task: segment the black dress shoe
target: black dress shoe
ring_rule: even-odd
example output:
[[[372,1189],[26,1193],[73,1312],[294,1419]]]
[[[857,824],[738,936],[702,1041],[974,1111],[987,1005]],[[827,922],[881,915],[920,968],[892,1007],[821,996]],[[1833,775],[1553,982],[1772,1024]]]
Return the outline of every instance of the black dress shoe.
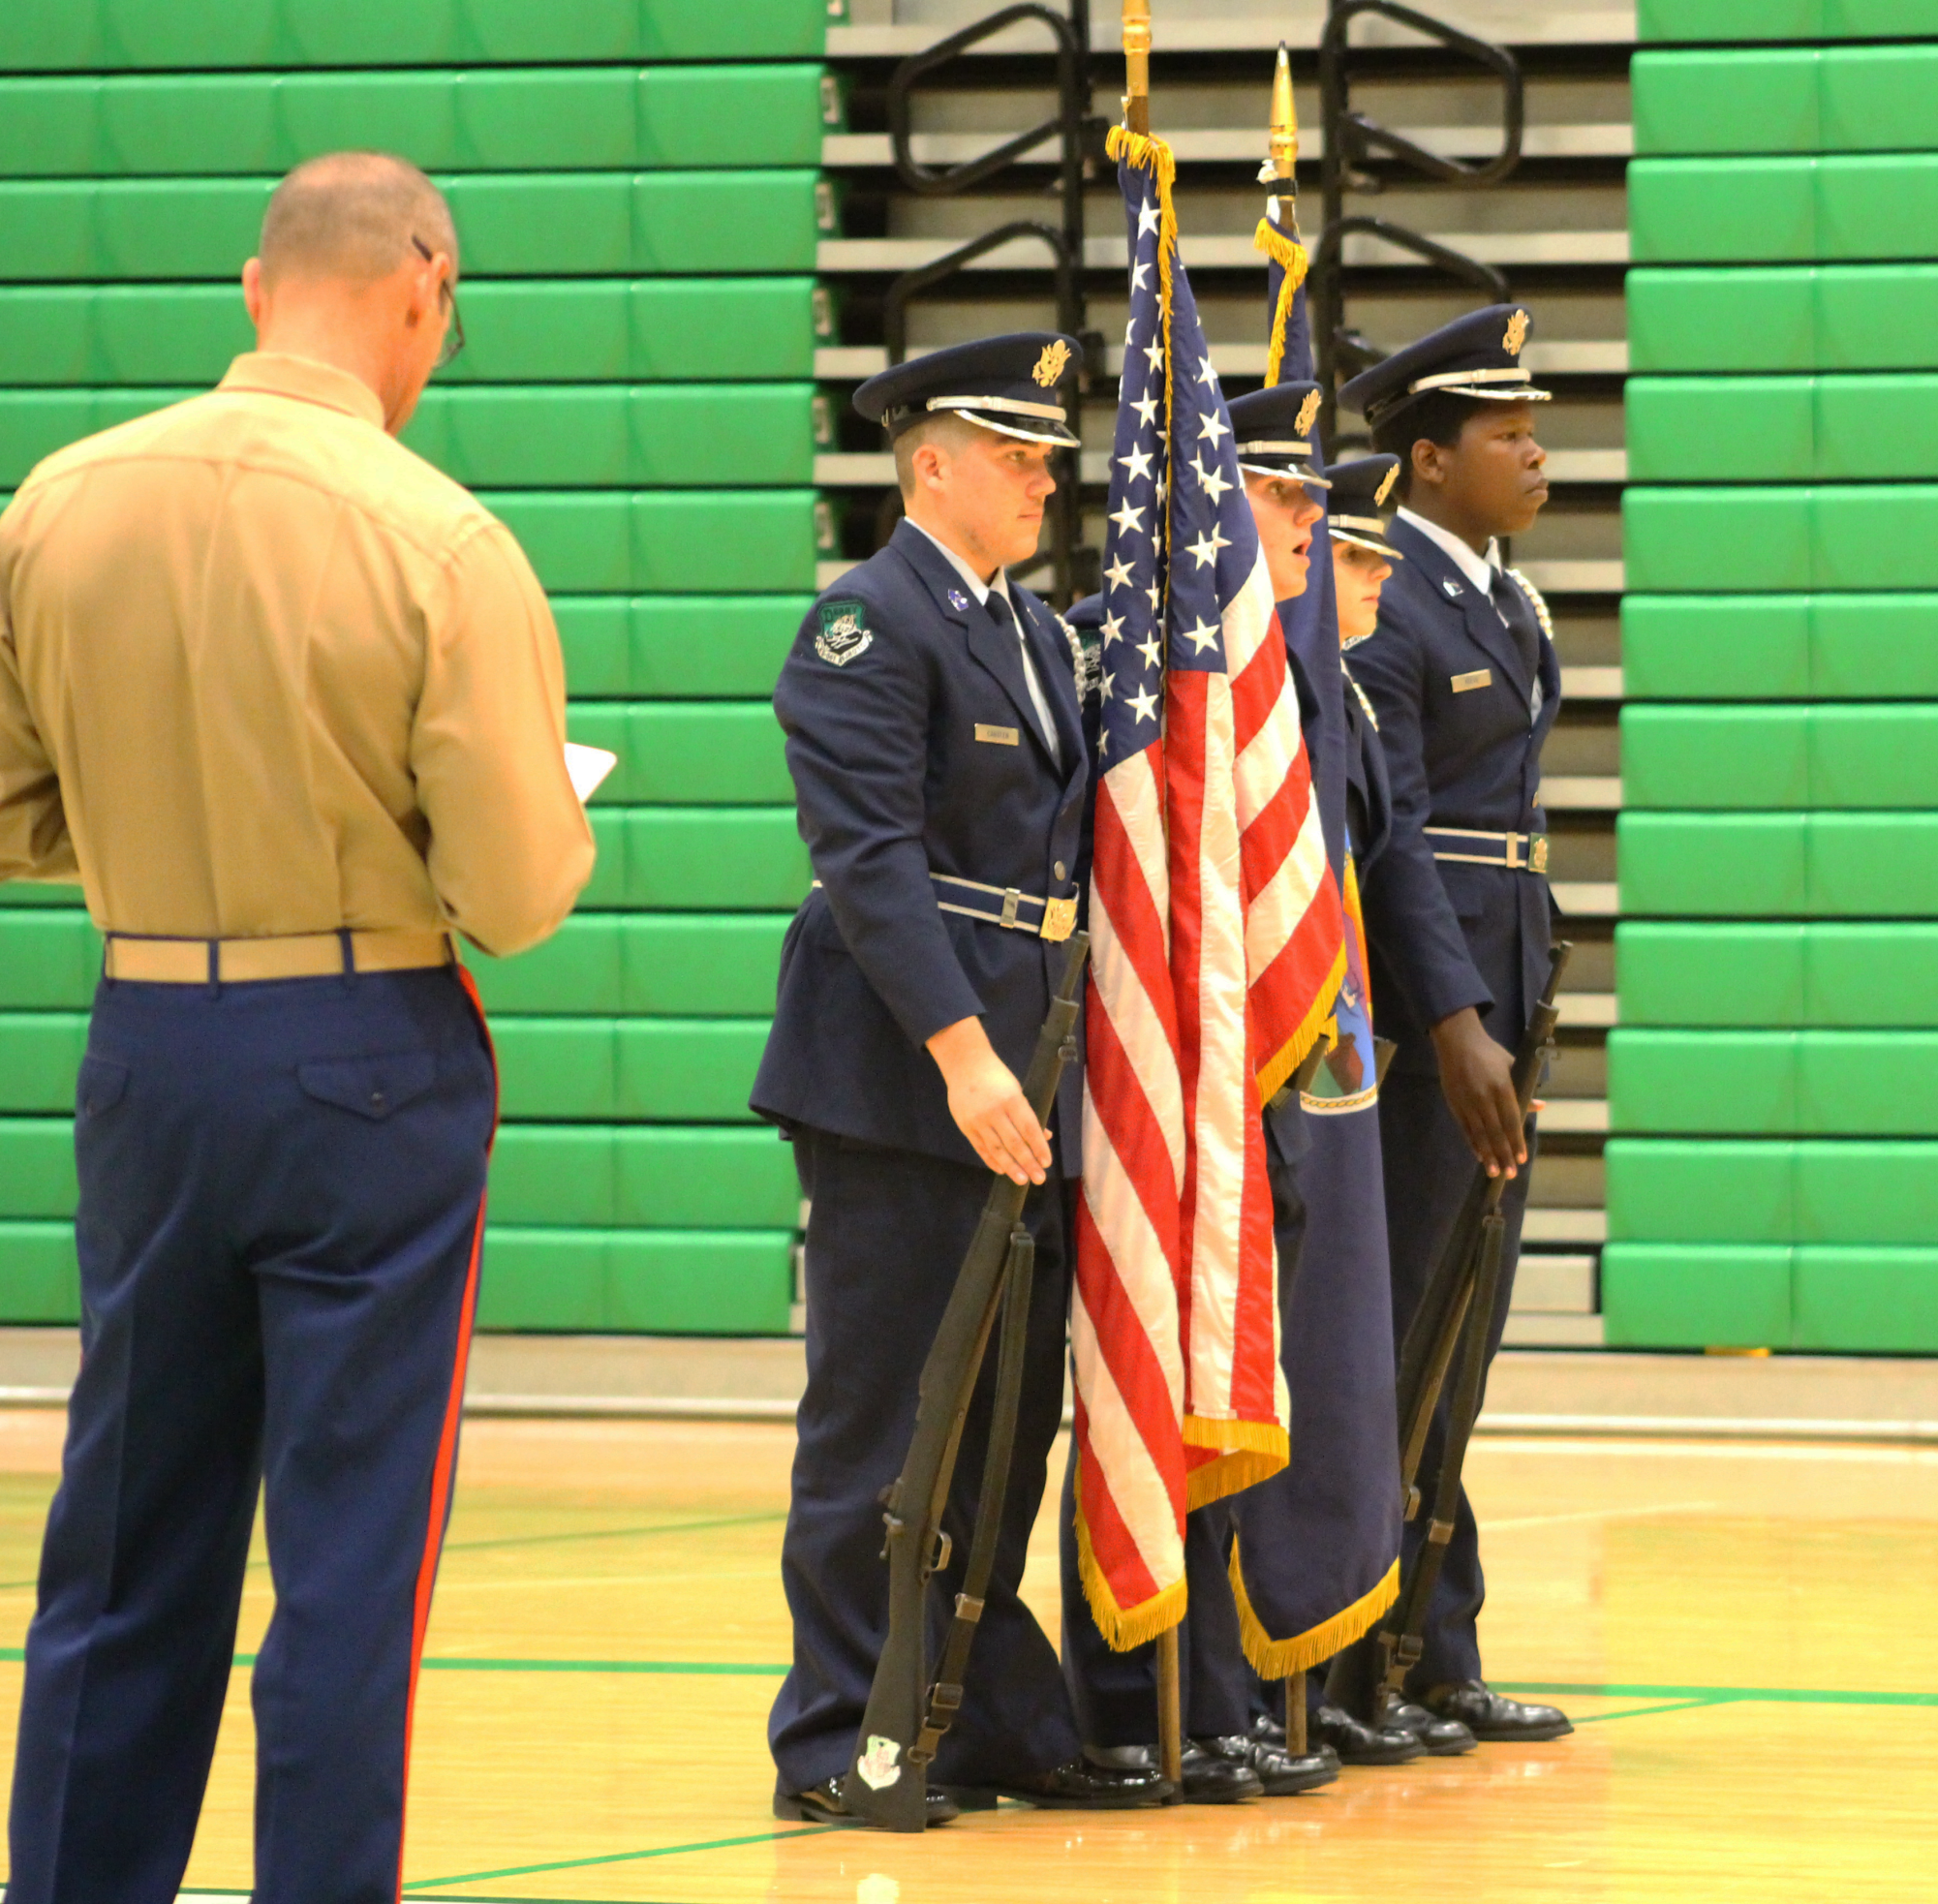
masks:
[[[866,1827],[873,1822],[850,1809],[845,1799],[846,1775],[837,1775],[802,1793],[790,1794],[777,1792],[773,1809],[777,1818],[828,1826]],[[951,1823],[959,1817],[961,1808],[946,1792],[931,1787],[925,1793],[926,1825],[931,1827]]]
[[[1382,1725],[1407,1732],[1419,1739],[1429,1756],[1459,1756],[1475,1750],[1476,1735],[1458,1719],[1438,1716],[1417,1702],[1401,1700],[1388,1704],[1382,1715]]]
[[[1250,1761],[1248,1741],[1241,1736],[1184,1740],[1182,1759],[1182,1786],[1184,1802],[1194,1804],[1232,1803],[1254,1800],[1264,1796],[1264,1786]]]
[[[1178,1797],[1177,1788],[1156,1769],[1156,1748],[1131,1747],[1091,1752],[1050,1769],[992,1783],[991,1789],[1000,1795],[1044,1808],[1113,1810],[1140,1808],[1170,1803]]]
[[[1258,1719],[1250,1735],[1196,1741],[1204,1750],[1231,1757],[1243,1756],[1258,1778],[1264,1797],[1292,1796],[1338,1780],[1340,1760],[1329,1747],[1319,1746],[1301,1756],[1290,1752],[1281,1728],[1267,1718]]]
[[[1561,1737],[1575,1730],[1565,1714],[1553,1705],[1525,1704],[1493,1692],[1479,1680],[1435,1685],[1421,1697],[1425,1705],[1440,1717],[1460,1721],[1480,1742],[1540,1742]]]
[[[1375,1727],[1360,1721],[1340,1707],[1322,1704],[1308,1719],[1308,1737],[1333,1749],[1343,1765],[1395,1766],[1408,1763],[1426,1754],[1425,1744],[1410,1732],[1395,1727]]]

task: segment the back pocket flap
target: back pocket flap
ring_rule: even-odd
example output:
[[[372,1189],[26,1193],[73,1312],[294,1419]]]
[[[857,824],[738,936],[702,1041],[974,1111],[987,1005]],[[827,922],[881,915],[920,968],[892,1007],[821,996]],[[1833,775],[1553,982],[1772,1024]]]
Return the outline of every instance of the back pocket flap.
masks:
[[[124,1095],[131,1078],[129,1066],[88,1054],[83,1059],[78,1073],[77,1094],[77,1114],[82,1119],[98,1116],[112,1108]]]
[[[387,1056],[313,1061],[298,1065],[297,1076],[303,1090],[312,1097],[379,1122],[431,1089],[436,1079],[437,1061],[433,1054],[420,1052]]]

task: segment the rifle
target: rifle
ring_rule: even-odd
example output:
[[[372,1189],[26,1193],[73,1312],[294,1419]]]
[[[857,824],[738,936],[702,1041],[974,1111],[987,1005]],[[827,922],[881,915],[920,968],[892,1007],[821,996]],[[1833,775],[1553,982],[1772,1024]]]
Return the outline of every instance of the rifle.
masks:
[[[962,1703],[964,1677],[994,1562],[1007,1487],[1022,1383],[1033,1269],[1033,1240],[1020,1218],[1029,1188],[994,1173],[991,1188],[920,1377],[915,1427],[900,1475],[884,1495],[885,1556],[890,1567],[889,1626],[844,1790],[846,1804],[857,1815],[887,1829],[920,1832],[926,1827],[927,1769]],[[951,1539],[941,1526],[966,1419],[1000,1307],[1001,1320],[995,1400],[968,1567],[933,1683],[928,1674],[926,1603],[929,1579],[949,1563]],[[1047,1120],[1065,1065],[1076,1059],[1075,1031],[1090,938],[1078,932],[1068,941],[1063,969],[1024,1081],[1024,1094],[1039,1120]]]
[[[1482,1402],[1490,1342],[1499,1299],[1506,1220],[1500,1210],[1507,1178],[1488,1178],[1479,1167],[1400,1348],[1398,1383],[1404,1520],[1416,1520],[1424,1500],[1418,1479],[1428,1435],[1458,1349],[1461,1361],[1425,1540],[1377,1636],[1378,1678],[1372,1720],[1378,1723],[1388,1706],[1401,1697],[1404,1680],[1422,1655],[1425,1619],[1453,1531],[1465,1455]],[[1524,1126],[1532,1115],[1531,1102],[1554,1052],[1559,985],[1574,948],[1562,940],[1553,947],[1550,975],[1516,1054],[1512,1076]]]

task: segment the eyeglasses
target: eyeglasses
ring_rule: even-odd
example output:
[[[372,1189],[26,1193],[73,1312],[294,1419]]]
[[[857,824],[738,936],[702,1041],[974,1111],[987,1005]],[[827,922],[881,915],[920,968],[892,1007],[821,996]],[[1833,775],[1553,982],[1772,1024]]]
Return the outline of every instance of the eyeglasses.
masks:
[[[465,348],[465,332],[452,283],[447,279],[440,285],[441,297],[449,314],[449,324],[434,368],[441,369],[449,365]],[[436,255],[422,239],[414,235],[412,239],[413,246],[426,262],[433,262]]]

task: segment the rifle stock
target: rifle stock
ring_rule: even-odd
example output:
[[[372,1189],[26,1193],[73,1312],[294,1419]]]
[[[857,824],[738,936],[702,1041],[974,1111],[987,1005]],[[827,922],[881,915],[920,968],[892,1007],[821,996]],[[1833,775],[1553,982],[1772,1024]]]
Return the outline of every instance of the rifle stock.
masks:
[[[1012,1251],[1031,1243],[1019,1222],[1029,1187],[995,1176],[939,1327],[919,1377],[916,1424],[900,1475],[885,1496],[886,1554],[890,1569],[889,1626],[845,1787],[846,1801],[855,1813],[887,1829],[918,1832],[926,1827],[927,1754],[921,1749],[928,1680],[926,1592],[929,1577],[947,1563],[950,1540],[941,1526],[962,1429],[1009,1274]],[[1024,1093],[1039,1120],[1047,1121],[1065,1064],[1075,1059],[1074,1036],[1090,939],[1079,932],[1068,942],[1063,970],[1023,1083]]]

